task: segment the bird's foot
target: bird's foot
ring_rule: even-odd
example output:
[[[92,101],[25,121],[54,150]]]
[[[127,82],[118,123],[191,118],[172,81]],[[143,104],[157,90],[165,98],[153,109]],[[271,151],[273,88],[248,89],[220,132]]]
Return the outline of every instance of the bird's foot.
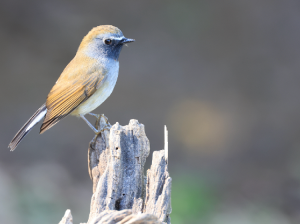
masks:
[[[93,129],[96,135],[98,135],[105,130],[108,130],[109,131],[111,127],[111,125],[108,121],[108,118],[103,114],[98,115],[100,114],[98,114],[88,113],[92,116],[96,117],[96,120],[95,129]],[[101,118],[103,118],[105,122],[105,126],[104,127],[100,129],[101,125]]]
[[[108,125],[101,129],[99,130],[98,128],[97,132],[94,133],[97,135],[98,135],[104,131],[104,130],[108,130],[109,131],[111,127],[110,123],[108,127]]]
[[[94,131],[95,135],[92,141],[93,142],[95,143],[98,136],[104,132],[105,130],[109,131],[111,127],[111,125],[108,121],[107,117],[104,116],[104,114],[98,115],[99,114],[94,114],[91,116],[95,116],[97,118],[95,126],[92,130]],[[101,123],[101,118],[103,117],[105,121],[105,126],[102,128],[99,127],[103,126],[103,123]]]

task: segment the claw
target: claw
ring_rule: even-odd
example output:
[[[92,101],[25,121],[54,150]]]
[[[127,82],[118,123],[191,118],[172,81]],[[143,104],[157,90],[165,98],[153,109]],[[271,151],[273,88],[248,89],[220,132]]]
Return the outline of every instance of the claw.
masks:
[[[104,130],[108,130],[109,131],[111,127],[112,126],[107,127],[109,126],[106,126],[100,130],[98,128],[98,132],[94,134],[98,135],[104,131]]]
[[[96,123],[95,126],[97,130],[99,130],[100,126],[99,128],[101,118],[103,117],[105,121],[106,125],[103,129],[97,132],[100,132],[98,133],[102,132],[102,130],[103,130],[107,127],[109,127],[110,129],[111,126],[109,122],[108,123],[108,118],[103,114],[99,114],[101,115],[97,115]]]

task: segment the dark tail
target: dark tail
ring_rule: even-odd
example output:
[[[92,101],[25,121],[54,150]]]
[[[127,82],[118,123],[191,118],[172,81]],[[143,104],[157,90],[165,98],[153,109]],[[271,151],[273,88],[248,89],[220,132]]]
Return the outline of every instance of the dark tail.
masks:
[[[32,116],[24,125],[18,132],[14,137],[8,146],[10,149],[10,151],[13,151],[18,145],[21,141],[30,131],[38,122],[44,118],[47,112],[47,109],[45,104],[41,106]]]

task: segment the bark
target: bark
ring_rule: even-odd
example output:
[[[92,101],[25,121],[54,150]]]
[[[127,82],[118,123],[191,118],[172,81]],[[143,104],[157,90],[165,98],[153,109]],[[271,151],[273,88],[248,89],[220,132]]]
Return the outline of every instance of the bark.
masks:
[[[88,167],[90,176],[93,183],[93,194],[91,202],[89,218],[87,224],[114,223],[122,224],[153,223],[170,223],[171,203],[171,184],[172,180],[168,172],[168,153],[167,131],[165,126],[165,149],[153,153],[152,163],[151,167],[147,172],[147,176],[144,175],[144,166],[147,158],[150,152],[150,146],[148,138],[146,137],[144,125],[135,120],[130,120],[128,125],[122,126],[117,123],[111,127],[106,117],[102,116],[99,122],[95,125],[104,130],[91,141],[88,150]],[[65,215],[59,224],[73,224],[70,210],[67,210]]]

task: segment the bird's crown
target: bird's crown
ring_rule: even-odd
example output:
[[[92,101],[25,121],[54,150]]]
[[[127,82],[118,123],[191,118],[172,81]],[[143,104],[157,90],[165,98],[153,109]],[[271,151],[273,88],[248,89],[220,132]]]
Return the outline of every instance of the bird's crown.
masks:
[[[95,27],[83,38],[83,39],[79,47],[79,49],[86,47],[92,40],[100,36],[111,36],[116,38],[120,38],[124,36],[123,35],[122,31],[118,28],[111,25],[103,25]]]

